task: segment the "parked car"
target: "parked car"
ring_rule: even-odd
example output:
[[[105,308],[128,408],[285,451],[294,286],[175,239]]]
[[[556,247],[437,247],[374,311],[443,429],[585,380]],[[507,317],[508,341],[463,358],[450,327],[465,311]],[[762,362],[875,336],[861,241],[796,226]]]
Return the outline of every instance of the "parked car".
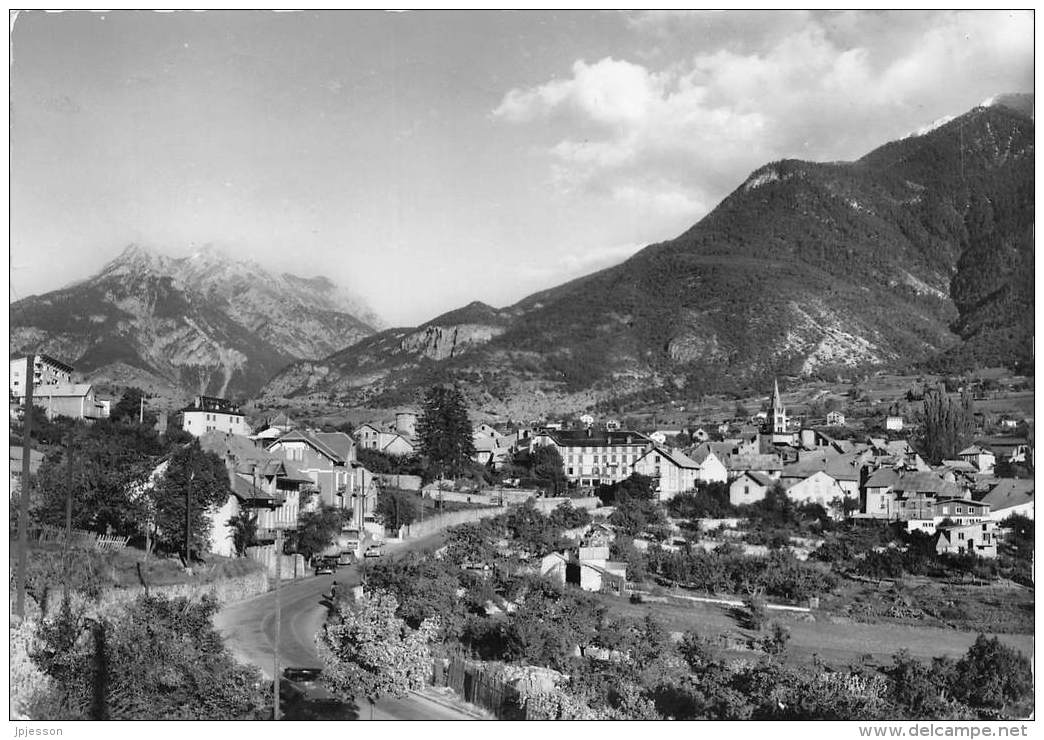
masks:
[[[324,558],[316,561],[315,563],[314,570],[316,576],[328,574],[333,574],[335,571],[335,567]]]
[[[367,548],[363,556],[367,558],[379,557],[383,554],[382,547],[380,544],[370,544]]]
[[[284,669],[280,683],[280,698],[286,712],[287,719],[313,719],[317,713],[327,714],[341,707],[342,702],[324,686],[320,682],[321,668],[289,667]]]

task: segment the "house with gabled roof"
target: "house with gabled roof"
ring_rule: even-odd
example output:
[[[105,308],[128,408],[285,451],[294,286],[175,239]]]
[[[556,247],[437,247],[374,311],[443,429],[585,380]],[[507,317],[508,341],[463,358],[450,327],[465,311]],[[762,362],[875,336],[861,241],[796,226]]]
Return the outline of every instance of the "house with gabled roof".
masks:
[[[749,470],[740,474],[729,486],[729,499],[731,504],[735,506],[751,504],[764,499],[768,491],[775,483],[775,479],[759,471]]]
[[[991,510],[990,517],[996,521],[1002,521],[1013,515],[1017,514],[1034,519],[1034,479],[1019,479],[1005,478],[1000,480],[980,499],[984,503],[990,504]]]
[[[937,528],[936,553],[941,554],[974,554],[981,557],[992,558],[997,557],[997,540],[995,532],[996,523],[990,519],[961,525],[943,526]]]
[[[294,430],[267,444],[267,450],[278,455],[291,463],[313,481],[322,503],[342,509],[347,505],[346,496],[356,493],[357,483],[353,465],[356,461],[355,443],[350,436],[341,432],[325,433],[300,430]]]
[[[991,473],[996,463],[996,457],[993,452],[978,445],[973,444],[958,452],[958,458],[974,466],[978,472],[987,473]]]
[[[737,478],[747,472],[756,472],[774,480],[778,479],[782,472],[783,464],[777,454],[736,454],[727,457],[726,462],[729,478]]]
[[[679,493],[694,490],[698,483],[714,480],[725,480],[726,471],[725,467],[712,452],[704,451],[700,460],[690,457],[678,449],[655,445],[639,457],[633,464],[633,472],[653,478],[656,491],[660,500],[669,500]]]

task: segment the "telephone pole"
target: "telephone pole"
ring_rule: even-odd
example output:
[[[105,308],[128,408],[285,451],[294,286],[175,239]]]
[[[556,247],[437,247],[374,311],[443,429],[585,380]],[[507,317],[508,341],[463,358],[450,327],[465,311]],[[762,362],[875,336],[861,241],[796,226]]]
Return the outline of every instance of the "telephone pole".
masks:
[[[276,570],[275,577],[275,639],[273,647],[273,694],[274,702],[273,719],[277,721],[281,719],[280,704],[280,670],[279,647],[281,639],[281,603],[280,594],[282,570],[281,566],[282,556],[282,528],[277,526],[276,530],[275,549]]]
[[[16,603],[15,614],[20,618],[24,617],[25,609],[25,592],[27,568],[27,554],[28,540],[27,525],[29,506],[31,433],[33,400],[33,386],[35,363],[35,353],[26,359],[25,401],[24,408],[21,493],[18,524],[18,554]]]
[[[186,487],[185,500],[186,509],[185,518],[185,565],[186,569],[191,569],[190,544],[191,529],[190,526],[191,498],[192,485],[194,480],[195,470],[190,473],[188,484]]]

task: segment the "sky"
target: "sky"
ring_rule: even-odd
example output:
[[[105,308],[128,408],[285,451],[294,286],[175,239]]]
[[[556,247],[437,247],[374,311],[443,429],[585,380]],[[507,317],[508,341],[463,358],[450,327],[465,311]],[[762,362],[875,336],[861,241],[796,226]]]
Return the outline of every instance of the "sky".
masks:
[[[133,242],[178,257],[209,244],[272,269],[333,279],[367,301],[388,325],[414,325],[475,300],[503,307],[537,291],[621,261],[646,245],[673,238],[695,223],[764,163],[783,158],[850,160],[943,117],[962,113],[997,93],[1033,91],[1033,12],[777,12],[773,11],[545,12],[427,12],[112,11],[19,14],[11,32],[10,271],[12,301],[87,277]]]

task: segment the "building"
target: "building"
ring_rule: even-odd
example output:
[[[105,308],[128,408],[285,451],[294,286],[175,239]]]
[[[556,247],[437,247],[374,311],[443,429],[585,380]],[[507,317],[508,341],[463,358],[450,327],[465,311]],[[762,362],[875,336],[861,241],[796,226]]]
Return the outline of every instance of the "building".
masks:
[[[941,498],[934,503],[933,517],[938,523],[947,520],[956,525],[961,525],[983,521],[990,518],[990,507],[988,503],[965,498]]]
[[[563,460],[563,468],[566,478],[583,486],[592,486],[615,483],[630,476],[635,462],[652,446],[652,441],[641,433],[625,430],[599,431],[589,428],[585,430],[541,430],[534,439],[534,446],[553,445],[557,448]]]
[[[797,503],[814,503],[830,510],[833,500],[845,497],[845,492],[837,480],[824,471],[818,471],[802,479],[793,482],[786,478],[781,479],[785,488],[788,498]]]
[[[73,367],[45,354],[36,354],[33,358],[33,377],[34,395],[40,387],[48,385],[71,385],[73,381]],[[29,374],[28,366],[29,356],[10,359],[9,387],[11,396],[19,401],[24,402],[26,382]]]
[[[788,443],[792,441],[792,436],[789,432],[789,419],[786,413],[786,410],[782,402],[778,386],[778,381],[774,381],[774,388],[772,400],[771,415],[771,433],[773,443]]]
[[[197,437],[213,431],[236,435],[248,435],[250,431],[243,415],[237,406],[227,399],[205,396],[197,396],[192,404],[179,411],[182,419],[182,429]]]
[[[764,499],[768,491],[775,484],[775,479],[759,471],[745,471],[729,485],[729,499],[731,504],[735,506],[752,504]]]
[[[59,415],[75,419],[95,420],[109,417],[110,401],[97,398],[92,385],[81,383],[63,383],[43,384],[33,389],[33,404],[43,409],[50,420]]]
[[[1034,479],[1001,479],[981,498],[982,502],[990,505],[991,517],[994,521],[1002,521],[1013,515],[1021,515],[1034,520]]]
[[[373,474],[356,461],[357,450],[354,440],[347,434],[340,432],[329,433],[295,430],[268,444],[267,450],[287,460],[312,480],[320,502],[335,508],[352,509],[360,522],[375,509],[377,487]]]
[[[367,423],[362,425],[355,430],[355,436],[361,449],[374,450],[390,456],[399,457],[407,457],[416,453],[415,426],[406,423],[410,417],[402,416],[404,423],[400,426],[391,424],[384,426],[374,423]],[[397,421],[401,417],[397,414]]]
[[[997,546],[995,530],[996,524],[992,519],[969,524],[937,527],[938,537],[936,545],[937,554],[974,554],[981,557],[992,558],[997,557]]]
[[[661,501],[671,499],[679,493],[695,490],[700,474],[700,463],[690,458],[679,450],[656,445],[646,451],[633,465],[633,472],[652,478],[654,489]]]
[[[845,426],[846,422],[844,414],[838,411],[830,411],[826,417],[826,422],[828,426]]]
[[[898,519],[898,509],[893,488],[900,478],[900,472],[890,467],[883,467],[871,474],[862,487],[860,494],[861,512],[865,517],[889,520]]]
[[[991,473],[996,463],[996,457],[993,452],[978,445],[973,444],[958,453],[958,459],[974,465],[977,470],[982,473]]]
[[[200,444],[203,449],[222,457],[228,471],[231,494],[222,507],[210,513],[212,552],[230,557],[233,553],[232,530],[228,520],[236,517],[243,511],[250,511],[257,525],[256,540],[261,543],[274,542],[276,529],[287,531],[296,529],[300,511],[301,495],[312,489],[314,484],[311,478],[280,457],[259,448],[247,437],[212,431],[200,436]]]
[[[885,429],[892,431],[901,431],[904,427],[904,421],[903,417],[891,415],[886,417],[885,424]]]

